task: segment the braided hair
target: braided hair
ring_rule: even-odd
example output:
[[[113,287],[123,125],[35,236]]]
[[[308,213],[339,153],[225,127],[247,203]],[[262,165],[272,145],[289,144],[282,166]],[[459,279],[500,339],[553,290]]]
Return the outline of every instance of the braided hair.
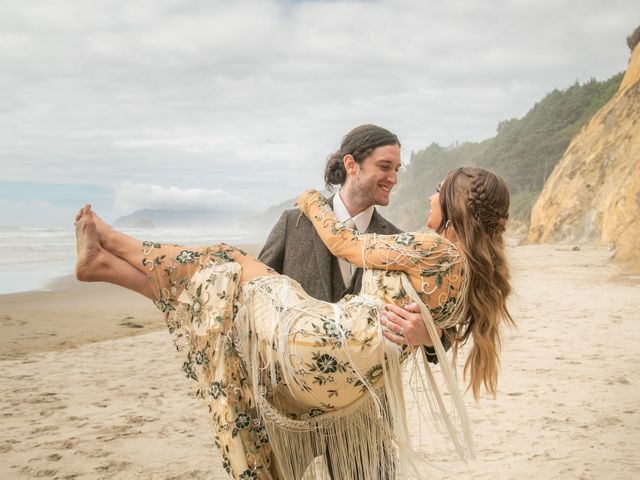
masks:
[[[464,366],[464,377],[470,379],[469,386],[477,400],[482,383],[489,395],[495,395],[499,368],[499,356],[501,341],[499,326],[503,322],[513,325],[513,320],[507,308],[506,301],[511,292],[510,275],[505,256],[503,236],[508,218],[509,206],[509,193],[505,182],[493,173],[480,168],[464,167],[450,171],[443,183],[440,192],[442,220],[436,231],[442,234],[450,225],[456,233],[461,248],[467,260],[469,285],[463,318],[468,320],[459,326],[454,338],[454,357],[460,347],[472,337],[473,345]]]

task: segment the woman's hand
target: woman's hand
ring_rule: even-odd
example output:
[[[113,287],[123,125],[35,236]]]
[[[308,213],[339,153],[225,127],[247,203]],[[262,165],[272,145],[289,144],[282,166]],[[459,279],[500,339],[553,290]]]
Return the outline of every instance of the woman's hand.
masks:
[[[392,304],[385,304],[381,312],[381,324],[387,328],[383,332],[386,338],[400,345],[410,345],[415,346],[420,345],[433,346],[432,340],[428,333],[420,312],[419,306],[415,303],[411,303],[402,308]],[[438,335],[442,336],[442,329],[436,325],[436,330]]]
[[[307,214],[309,205],[313,200],[317,200],[320,196],[320,194],[317,190],[309,189],[302,193],[297,199],[295,205],[302,213]]]

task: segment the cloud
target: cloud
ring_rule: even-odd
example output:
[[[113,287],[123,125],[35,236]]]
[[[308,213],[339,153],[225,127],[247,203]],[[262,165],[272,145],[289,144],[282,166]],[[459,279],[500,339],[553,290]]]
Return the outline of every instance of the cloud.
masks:
[[[226,193],[218,188],[210,190],[197,188],[181,188],[173,186],[166,187],[152,184],[138,184],[126,182],[114,188],[114,205],[120,212],[130,212],[141,209],[171,209],[175,210],[186,209],[239,209],[248,206],[237,196]]]
[[[447,145],[457,140],[480,140],[493,135],[498,121],[523,115],[547,92],[595,77],[602,80],[626,68],[628,53],[624,38],[636,27],[640,4],[634,0],[552,2],[548,0],[427,2],[423,0],[337,1],[214,1],[186,2],[175,0],[97,0],[89,2],[24,0],[5,4],[0,21],[0,61],[3,66],[0,82],[11,97],[0,100],[0,166],[6,180],[113,185],[178,185],[181,191],[226,192],[218,194],[200,194],[204,202],[223,201],[231,195],[264,208],[293,196],[305,188],[321,186],[324,160],[338,147],[342,136],[359,123],[378,123],[396,132],[402,140],[404,161],[414,151],[435,142]],[[140,206],[144,200],[132,192],[123,197]],[[174,195],[177,203],[190,196]]]

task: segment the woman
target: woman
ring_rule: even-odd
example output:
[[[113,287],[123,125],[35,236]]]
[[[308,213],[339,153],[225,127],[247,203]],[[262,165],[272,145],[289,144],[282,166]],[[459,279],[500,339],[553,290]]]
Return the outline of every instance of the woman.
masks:
[[[177,350],[183,354],[185,374],[198,382],[197,394],[209,404],[210,418],[226,470],[236,478],[299,478],[315,452],[329,450],[336,478],[370,478],[394,475],[392,457],[382,453],[392,451],[411,464],[399,366],[412,352],[406,345],[402,326],[386,319],[387,333],[381,329],[380,307],[385,302],[401,305],[417,300],[440,360],[445,358],[435,327],[455,327],[454,352],[470,338],[474,341],[463,372],[476,399],[483,384],[489,394],[495,394],[499,361],[499,323],[512,321],[505,304],[510,288],[502,238],[508,215],[509,196],[505,183],[491,172],[476,168],[461,168],[450,172],[432,198],[428,225],[438,233],[408,233],[384,236],[357,233],[340,224],[320,193],[308,191],[298,199],[297,206],[312,222],[331,253],[365,269],[362,294],[332,304],[309,298],[294,280],[278,275],[246,253],[224,244],[205,248],[189,248],[138,241],[108,227],[86,206],[77,217],[78,247],[77,277],[85,281],[108,281],[136,291],[152,299],[164,313]],[[464,454],[463,442],[470,446],[465,410],[447,361],[439,362],[463,424],[463,436],[458,438],[425,362],[434,400],[459,452]],[[355,468],[349,458],[356,447],[363,462]]]

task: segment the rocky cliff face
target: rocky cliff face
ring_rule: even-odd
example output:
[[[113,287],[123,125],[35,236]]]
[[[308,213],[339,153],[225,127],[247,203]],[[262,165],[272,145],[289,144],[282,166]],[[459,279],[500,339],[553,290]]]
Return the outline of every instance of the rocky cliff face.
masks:
[[[636,265],[640,265],[640,45],[636,45],[632,52],[627,71],[617,93],[590,121],[573,140],[547,181],[533,209],[530,228],[526,242],[537,243],[562,241],[577,242],[593,241],[615,247],[615,257],[622,260],[632,260]]]

